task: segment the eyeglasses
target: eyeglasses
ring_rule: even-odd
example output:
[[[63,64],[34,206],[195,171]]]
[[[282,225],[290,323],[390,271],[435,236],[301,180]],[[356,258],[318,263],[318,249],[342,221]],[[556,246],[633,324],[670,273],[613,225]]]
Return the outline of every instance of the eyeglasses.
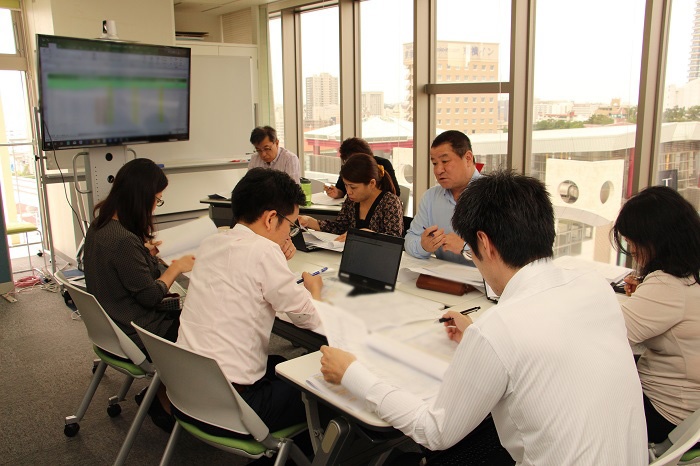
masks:
[[[473,261],[472,255],[472,251],[469,247],[467,243],[468,242],[465,242],[463,247],[461,253],[464,258],[469,261]]]
[[[257,147],[255,150],[256,153],[260,154],[264,152],[272,152],[274,148],[269,146],[258,149]]]
[[[161,198],[156,197],[156,206],[158,207],[162,207],[164,205],[165,201]]]
[[[277,216],[282,218],[284,219],[291,224],[289,235],[291,237],[293,237],[297,235],[300,231],[306,231],[308,230],[304,227],[298,225],[287,218],[287,217],[277,213]]]

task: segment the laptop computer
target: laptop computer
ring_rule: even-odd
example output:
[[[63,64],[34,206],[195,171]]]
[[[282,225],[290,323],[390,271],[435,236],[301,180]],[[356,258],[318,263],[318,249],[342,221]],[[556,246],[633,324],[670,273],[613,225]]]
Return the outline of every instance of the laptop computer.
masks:
[[[304,238],[303,230],[298,233],[298,234],[292,237],[292,241],[297,250],[305,252],[310,252],[323,249],[319,247],[311,244],[307,244]]]
[[[381,234],[364,230],[350,229],[348,232],[339,268],[339,280],[353,286],[354,290],[350,293],[351,295],[394,290],[396,283],[404,245],[404,238]]]

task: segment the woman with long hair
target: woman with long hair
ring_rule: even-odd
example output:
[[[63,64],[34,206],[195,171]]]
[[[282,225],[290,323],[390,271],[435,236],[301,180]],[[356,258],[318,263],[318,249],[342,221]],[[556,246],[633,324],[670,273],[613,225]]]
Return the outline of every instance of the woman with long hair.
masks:
[[[384,167],[377,164],[373,156],[365,154],[354,154],[343,164],[340,173],[347,191],[347,196],[335,221],[317,220],[308,216],[299,216],[300,225],[313,229],[342,235],[338,240],[343,241],[349,228],[367,229],[376,232],[396,236],[403,236],[403,208],[400,200],[395,193],[395,188],[390,176],[384,171]]]
[[[145,352],[144,346],[131,325],[132,321],[149,331],[173,342],[177,341],[179,324],[179,311],[173,311],[164,306],[159,306],[175,279],[182,273],[192,270],[195,256],[188,255],[176,260],[163,272],[159,270],[157,256],[159,242],[154,242],[153,211],[164,203],[162,195],[169,182],[162,170],[152,160],[139,158],[130,161],[119,169],[107,198],[95,206],[96,217],[89,227],[85,240],[84,267],[87,290],[94,295],[107,313],[121,330],[128,336]],[[170,404],[162,384],[154,401],[148,409],[154,424],[170,433],[174,425],[174,420],[169,411]]]
[[[119,170],[107,198],[95,206],[94,214],[97,214],[86,235],[84,258],[84,268],[88,292],[94,295],[114,322],[143,350],[143,345],[131,325],[131,321],[156,334],[172,341],[177,339],[178,318],[158,307],[177,276],[192,269],[194,256],[186,256],[176,261],[161,274],[158,266],[157,243],[154,243],[153,213],[156,207],[163,204],[162,195],[169,182],[161,169],[152,160],[139,158],[128,162]]]
[[[656,443],[664,441],[672,429],[700,407],[700,308],[700,218],[693,206],[674,190],[666,187],[657,186],[647,188],[627,201],[621,210],[612,231],[616,249],[633,257],[638,271],[625,279],[625,290],[630,297],[621,304],[630,343],[645,345],[646,349],[636,364],[643,389],[648,441]]]

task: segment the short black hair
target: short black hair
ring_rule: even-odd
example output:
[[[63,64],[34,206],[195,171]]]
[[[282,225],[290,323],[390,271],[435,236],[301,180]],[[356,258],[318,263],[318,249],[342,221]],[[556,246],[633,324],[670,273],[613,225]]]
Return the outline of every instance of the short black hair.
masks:
[[[126,163],[118,170],[108,196],[94,207],[93,216],[97,213],[94,225],[98,229],[109,223],[116,213],[122,226],[145,242],[153,238],[153,211],[156,200],[156,195],[164,190],[168,185],[168,179],[159,166],[151,160],[146,158],[136,158]]]
[[[374,155],[372,150],[368,143],[363,139],[355,137],[351,137],[344,140],[339,147],[339,151],[341,160],[345,161],[352,155],[359,153],[366,154],[372,156]]]
[[[445,143],[449,143],[451,146],[453,151],[461,157],[463,157],[467,152],[472,150],[471,141],[467,135],[457,130],[449,130],[441,133],[434,139],[431,145],[431,149],[437,147]]]
[[[511,267],[520,268],[535,260],[552,257],[555,234],[554,212],[549,193],[542,182],[534,178],[517,174],[508,170],[499,170],[471,181],[458,200],[451,222],[456,233],[469,244],[475,257],[482,259],[477,247],[477,231],[484,231],[498,251],[505,264]]]
[[[611,232],[617,249],[626,254],[630,254],[625,238],[634,244],[641,275],[645,276],[650,273],[659,270],[680,278],[693,277],[696,283],[700,283],[700,217],[694,207],[676,191],[664,186],[653,186],[645,189],[628,200],[621,209]]]
[[[250,139],[251,144],[255,145],[260,143],[267,137],[272,144],[278,142],[277,133],[275,129],[270,126],[258,126],[252,130],[251,134]]]
[[[274,210],[281,215],[289,215],[293,213],[296,206],[304,205],[306,201],[305,195],[301,188],[287,173],[273,169],[257,168],[252,168],[246,174],[235,186],[231,195],[231,204],[234,224],[240,221],[250,224],[259,219],[265,211]]]

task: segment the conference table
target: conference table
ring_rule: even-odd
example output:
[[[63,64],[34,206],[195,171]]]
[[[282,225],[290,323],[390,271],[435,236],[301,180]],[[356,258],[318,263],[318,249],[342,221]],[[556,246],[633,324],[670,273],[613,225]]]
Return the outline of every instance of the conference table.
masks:
[[[277,365],[276,372],[281,378],[299,389],[305,402],[310,433],[315,453],[313,465],[340,464],[382,464],[394,449],[417,450],[417,445],[409,438],[366,409],[346,405],[331,393],[319,390],[309,385],[308,379],[319,373],[321,354],[318,350],[319,346],[327,343],[324,335],[308,330],[297,328],[280,316],[276,320],[272,332],[313,352]],[[432,303],[430,314],[426,309],[426,315],[435,316],[435,309],[451,309],[462,310],[467,307],[480,306],[480,310],[470,316],[476,318],[494,305],[478,290],[459,296],[422,289],[416,286],[416,276],[401,270],[394,293],[382,293],[381,302],[401,301],[411,297],[422,303]],[[328,266],[328,271],[322,274],[324,278],[324,293],[333,293],[338,286],[336,280],[341,253],[327,250],[318,250],[306,253],[299,250],[289,262],[290,269],[296,273],[316,271]],[[401,268],[416,266],[436,266],[444,261],[434,258],[423,260],[412,258],[404,252]],[[390,315],[400,315],[402,309],[390,305],[380,311]],[[434,319],[417,325],[434,326]]]

